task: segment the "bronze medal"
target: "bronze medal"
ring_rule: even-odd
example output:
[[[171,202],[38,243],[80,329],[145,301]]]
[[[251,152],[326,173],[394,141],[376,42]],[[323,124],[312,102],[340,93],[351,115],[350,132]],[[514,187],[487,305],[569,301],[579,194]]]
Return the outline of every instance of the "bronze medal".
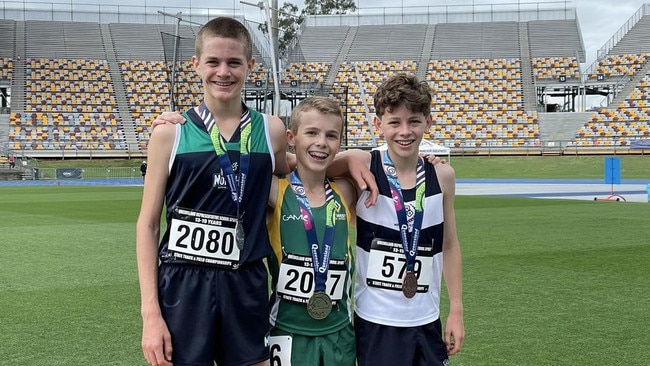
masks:
[[[241,250],[243,249],[245,237],[244,232],[243,224],[243,220],[239,219],[237,222],[236,227],[236,237],[235,239],[237,247]]]
[[[417,278],[414,272],[410,271],[405,273],[403,280],[402,289],[403,294],[407,298],[413,298],[417,292],[418,282]]]
[[[330,297],[324,292],[315,292],[308,301],[307,305],[307,309],[308,313],[312,318],[317,320],[321,320],[327,317],[330,313],[332,309],[332,303]]]

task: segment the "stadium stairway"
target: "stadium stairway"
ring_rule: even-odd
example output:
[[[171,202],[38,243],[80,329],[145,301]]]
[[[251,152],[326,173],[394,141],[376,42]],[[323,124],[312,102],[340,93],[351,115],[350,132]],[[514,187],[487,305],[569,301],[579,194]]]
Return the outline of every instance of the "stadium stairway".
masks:
[[[650,62],[646,62],[644,66],[636,72],[633,78],[625,84],[625,85],[614,98],[613,98],[608,107],[608,109],[615,109],[628,98],[630,97],[632,91],[640,82],[646,74],[650,73]]]
[[[25,77],[25,22],[18,21],[16,23],[15,34],[16,38],[15,47],[16,57],[14,61],[14,68],[12,82],[12,110],[16,112],[24,112],[25,108],[24,100],[25,98],[25,86],[26,82]]]
[[[521,22],[518,27],[519,33],[519,41],[521,66],[523,101],[524,110],[531,111],[535,110],[536,92],[535,92],[533,68],[532,67],[528,33],[528,28],[526,23]]]
[[[417,66],[417,70],[416,75],[421,80],[426,80],[426,76],[428,68],[428,64],[431,58],[435,36],[435,24],[429,24],[426,29],[426,33],[424,39],[424,46],[421,53],[419,62]]]
[[[341,64],[345,61],[345,57],[349,52],[357,33],[358,27],[349,27],[348,32],[339,52],[336,59],[330,68],[329,73],[326,80],[326,85],[333,85],[336,80],[337,75]]]
[[[104,44],[106,48],[106,55],[109,66],[109,70],[113,83],[115,93],[115,97],[124,133],[125,141],[130,151],[132,146],[139,147],[135,126],[129,106],[120,65],[118,61],[116,52],[108,24],[101,24],[101,31]]]
[[[9,147],[9,141],[8,137],[9,131],[9,114],[0,114],[0,150],[2,150],[2,147]]]
[[[564,113],[561,112],[557,113],[538,113],[538,120],[540,135],[540,139],[542,146],[546,147],[553,146],[560,147],[561,143],[567,142],[573,138],[575,133],[588,121],[592,114],[591,112],[578,112]]]

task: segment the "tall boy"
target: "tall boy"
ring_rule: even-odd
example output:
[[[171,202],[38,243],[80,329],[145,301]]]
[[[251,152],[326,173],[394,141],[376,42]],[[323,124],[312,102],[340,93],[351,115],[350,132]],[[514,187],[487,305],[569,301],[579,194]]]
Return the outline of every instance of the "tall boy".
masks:
[[[201,105],[182,114],[167,111],[155,119],[148,149],[148,168],[137,232],[137,252],[143,323],[142,347],[146,360],[153,365],[181,365],[235,365],[268,364],[269,347],[268,275],[262,259],[272,253],[265,224],[266,207],[262,203],[268,201],[272,173],[288,173],[285,128],[278,118],[261,114],[245,106],[240,98],[244,83],[254,64],[251,37],[244,26],[233,18],[221,17],[212,20],[202,27],[196,38],[196,53],[192,58],[193,66],[203,82],[204,100]],[[363,188],[368,184],[373,193],[365,204],[374,203],[376,191],[364,165],[352,160],[346,168]],[[167,228],[158,247],[160,216],[164,203],[167,208],[166,214]]]
[[[250,36],[245,27],[234,19],[223,17],[211,20],[201,28],[196,38],[196,53],[192,58],[193,65],[202,82],[204,99],[201,105],[185,112],[182,116],[189,122],[182,124],[162,124],[152,131],[148,149],[148,169],[137,227],[137,252],[143,324],[142,346],[145,358],[152,365],[213,365],[216,361],[220,366],[235,365],[268,364],[268,340],[269,324],[267,271],[263,261],[271,252],[265,224],[266,209],[264,204],[268,199],[272,173],[289,173],[285,153],[286,143],[284,124],[276,117],[266,116],[248,108],[242,103],[241,92],[247,76],[253,69],[252,44]],[[159,246],[160,215],[165,203],[167,227]]]
[[[355,218],[349,205],[356,203],[356,190],[347,180],[329,180],[325,172],[339,150],[343,128],[343,122],[339,104],[334,99],[323,97],[311,97],[304,100],[292,111],[290,128],[287,132],[288,144],[294,147],[297,164],[295,171],[285,178],[274,178],[269,199],[269,214],[267,223],[274,254],[268,261],[273,285],[271,320],[271,352],[274,359],[280,359],[282,365],[306,366],[355,366],[355,342],[351,319],[351,306],[350,302],[351,274],[354,264],[349,227]]]
[[[388,79],[377,89],[374,99],[376,114],[374,125],[386,138],[387,152],[351,150],[340,154],[342,158],[353,156],[364,161],[375,176],[380,195],[374,207],[357,206],[357,265],[355,289],[355,326],[358,362],[359,366],[404,365],[447,365],[448,356],[460,352],[464,338],[462,295],[461,255],[454,214],[455,176],[453,168],[447,164],[425,164],[419,156],[418,149],[424,134],[433,122],[430,114],[431,90],[426,82],[421,82],[414,76],[399,74]],[[443,273],[450,301],[449,312],[443,335],[440,318],[440,292]],[[366,196],[362,192],[359,202]]]

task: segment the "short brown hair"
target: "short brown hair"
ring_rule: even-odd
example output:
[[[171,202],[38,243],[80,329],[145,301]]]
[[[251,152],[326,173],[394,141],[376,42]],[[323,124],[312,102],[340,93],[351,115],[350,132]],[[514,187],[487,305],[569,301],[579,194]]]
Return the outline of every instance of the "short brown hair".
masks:
[[[419,112],[428,117],[431,111],[432,94],[431,89],[426,81],[421,81],[414,75],[400,73],[394,75],[381,84],[377,89],[374,96],[374,105],[377,116],[381,117],[387,110],[403,105],[413,112]]]
[[[203,42],[206,37],[218,37],[236,39],[240,41],[244,49],[244,52],[247,60],[252,60],[252,40],[250,34],[244,25],[235,19],[228,17],[217,17],[204,24],[200,29],[195,40],[195,55],[200,58],[203,46]]]
[[[305,112],[314,109],[323,114],[328,115],[334,115],[340,118],[341,122],[341,136],[343,136],[343,117],[340,104],[337,100],[329,97],[319,96],[312,96],[304,99],[292,110],[289,128],[295,135],[301,122],[301,115]]]

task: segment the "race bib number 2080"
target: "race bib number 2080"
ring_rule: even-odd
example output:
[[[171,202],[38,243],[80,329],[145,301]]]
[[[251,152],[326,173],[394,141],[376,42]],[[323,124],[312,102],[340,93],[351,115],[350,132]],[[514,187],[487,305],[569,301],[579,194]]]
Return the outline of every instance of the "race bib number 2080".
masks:
[[[240,251],[236,244],[235,238],[237,222],[236,218],[180,208],[176,208],[172,215],[168,248],[175,258],[228,268],[237,268],[239,263]]]

